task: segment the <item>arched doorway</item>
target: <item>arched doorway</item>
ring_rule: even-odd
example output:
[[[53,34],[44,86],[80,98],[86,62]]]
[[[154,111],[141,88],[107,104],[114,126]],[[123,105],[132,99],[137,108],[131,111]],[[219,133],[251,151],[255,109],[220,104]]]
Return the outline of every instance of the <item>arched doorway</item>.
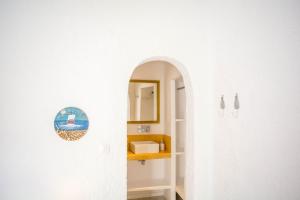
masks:
[[[162,196],[166,199],[175,200],[177,195],[177,199],[192,199],[193,189],[192,185],[193,181],[193,148],[192,117],[191,113],[192,107],[192,96],[189,76],[183,65],[175,60],[165,57],[153,57],[142,61],[133,71],[129,81],[128,94],[128,117],[127,136],[128,142],[127,167],[128,185],[127,183],[128,199],[143,199],[143,197],[158,196]],[[165,150],[169,150],[163,158],[150,153],[145,158],[145,153],[135,152],[131,149],[136,146],[130,144],[132,141],[152,141],[165,144],[160,146],[165,146]],[[184,101],[184,108],[180,108],[179,101]],[[147,114],[138,112],[145,110],[152,111]],[[184,137],[178,134],[180,132],[184,132]],[[179,108],[182,116],[178,116],[179,110]],[[168,136],[171,140],[168,144]],[[180,93],[185,95],[180,97]],[[160,84],[152,84],[156,82]]]

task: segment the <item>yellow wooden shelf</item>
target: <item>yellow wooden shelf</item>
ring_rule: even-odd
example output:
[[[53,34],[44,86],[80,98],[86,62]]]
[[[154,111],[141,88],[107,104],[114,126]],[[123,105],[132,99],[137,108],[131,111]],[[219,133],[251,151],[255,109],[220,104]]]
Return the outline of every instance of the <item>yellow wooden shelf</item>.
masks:
[[[130,160],[142,160],[159,159],[169,158],[171,157],[171,153],[166,151],[157,153],[150,153],[134,154],[133,152],[129,151],[127,153],[127,159]]]
[[[127,155],[127,159],[130,160],[142,160],[159,159],[163,159],[170,158],[171,156],[171,137],[167,135],[163,134],[149,134],[143,135],[137,134],[135,135],[128,135],[127,138],[128,142]],[[165,143],[166,151],[161,152],[157,153],[149,153],[135,154],[129,150],[129,143],[132,141],[153,141],[159,143],[162,139]]]

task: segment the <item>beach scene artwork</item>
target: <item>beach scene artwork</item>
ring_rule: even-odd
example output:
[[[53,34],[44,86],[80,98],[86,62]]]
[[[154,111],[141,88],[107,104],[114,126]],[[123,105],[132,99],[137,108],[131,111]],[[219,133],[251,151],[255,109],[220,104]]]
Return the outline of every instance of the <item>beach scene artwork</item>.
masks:
[[[54,122],[54,127],[56,132],[59,136],[65,140],[69,141],[73,141],[78,140],[83,137],[86,133],[88,129],[89,125],[89,122],[87,116],[81,109],[74,107],[68,107],[59,111],[56,116]]]

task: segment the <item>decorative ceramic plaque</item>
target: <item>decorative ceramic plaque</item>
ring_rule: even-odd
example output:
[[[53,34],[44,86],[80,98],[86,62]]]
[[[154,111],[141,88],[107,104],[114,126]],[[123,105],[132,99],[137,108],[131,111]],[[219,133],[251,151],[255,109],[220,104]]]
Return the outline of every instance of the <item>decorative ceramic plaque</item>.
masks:
[[[62,109],[56,116],[54,122],[54,126],[57,133],[60,137],[68,141],[74,141],[79,139],[85,135],[87,131],[89,126],[89,122],[87,116],[81,109],[74,107],[69,107]]]

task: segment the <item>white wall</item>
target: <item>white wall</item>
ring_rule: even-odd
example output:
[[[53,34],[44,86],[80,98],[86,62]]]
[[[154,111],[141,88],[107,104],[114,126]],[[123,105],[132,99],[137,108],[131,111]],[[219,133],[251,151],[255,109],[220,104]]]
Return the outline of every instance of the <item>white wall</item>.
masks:
[[[193,177],[194,199],[212,199],[213,190],[215,199],[299,199],[299,141],[299,77],[299,3],[295,1],[215,1],[211,5],[204,1],[133,1],[129,2],[89,1],[38,1],[2,1],[0,8],[0,103],[2,132],[0,136],[0,198],[5,200],[102,199],[126,199],[126,121],[128,80],[135,67],[143,60],[153,56],[166,56],[175,59],[184,66],[183,74],[189,77],[193,97],[189,103],[193,107],[192,125],[195,160],[191,173]],[[65,106],[77,106],[86,112],[90,120],[90,130],[79,142],[65,142],[55,135],[53,121],[57,112]],[[213,108],[217,109],[219,95],[224,93],[230,106],[235,91],[240,93],[241,107],[239,119],[231,119],[229,105],[226,117],[213,119]],[[216,130],[212,131],[214,123]]]
[[[293,200],[300,199],[299,187],[300,183],[300,153],[299,149],[300,141],[300,128],[299,124],[300,114],[300,76],[300,42],[299,38],[300,32],[300,1],[217,1],[213,10],[214,22],[216,80],[216,105],[219,105],[219,97],[224,94],[226,107],[223,118],[216,111],[215,154],[215,199],[246,200],[273,200],[286,199]],[[241,106],[238,119],[232,116],[234,94],[238,92]]]
[[[128,81],[135,67],[144,60],[154,56],[163,56],[173,58],[182,63],[184,74],[190,78],[195,105],[194,119],[203,122],[192,127],[197,134],[194,139],[204,144],[196,147],[197,159],[203,158],[204,162],[196,164],[195,168],[202,168],[194,173],[196,186],[201,188],[200,193],[194,194],[196,199],[208,196],[209,166],[208,162],[209,144],[205,138],[211,129],[209,114],[211,98],[211,77],[207,53],[207,37],[203,29],[205,25],[203,16],[205,9],[200,3],[192,3],[168,1],[146,2],[141,1],[123,2],[99,1],[2,1],[0,8],[0,89],[1,93],[0,104],[1,115],[0,154],[1,161],[0,170],[0,198],[7,200],[30,199],[69,200],[104,199],[117,200],[126,198],[126,145],[127,97]],[[57,112],[65,106],[77,106],[86,112],[90,121],[89,131],[79,142],[66,142],[57,136],[53,127],[53,121]]]

